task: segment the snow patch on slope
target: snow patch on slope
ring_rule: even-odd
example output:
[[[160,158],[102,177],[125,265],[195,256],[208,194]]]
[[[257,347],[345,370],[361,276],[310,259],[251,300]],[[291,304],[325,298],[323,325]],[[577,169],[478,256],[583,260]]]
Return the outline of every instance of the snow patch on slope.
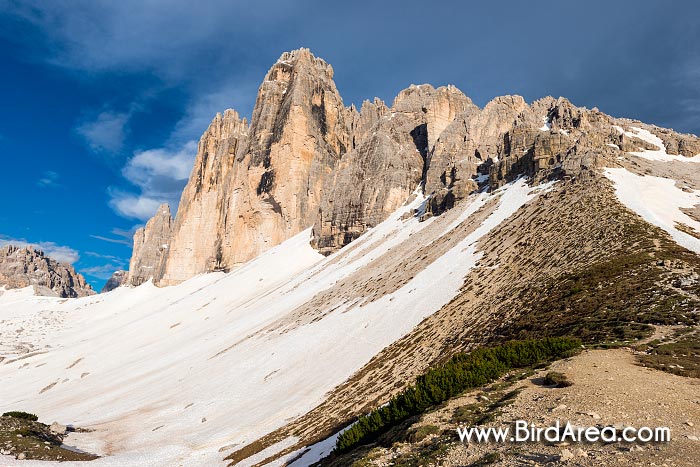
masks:
[[[646,175],[644,176],[637,175],[623,168],[606,168],[604,174],[614,182],[616,195],[620,201],[627,207],[638,214],[648,222],[661,228],[670,234],[673,239],[680,245],[700,254],[700,240],[676,228],[678,223],[685,224],[700,233],[700,223],[681,211],[680,208],[692,208],[700,203],[700,191],[685,191],[675,186],[676,180]]]
[[[614,126],[617,130],[629,137],[636,137],[661,149],[658,150],[647,150],[636,152],[630,152],[630,154],[647,159],[647,160],[667,162],[674,161],[700,163],[700,154],[693,157],[685,157],[681,155],[669,155],[666,151],[663,141],[658,137],[647,130],[635,127],[632,127],[632,132],[626,131],[622,128],[618,126]]]

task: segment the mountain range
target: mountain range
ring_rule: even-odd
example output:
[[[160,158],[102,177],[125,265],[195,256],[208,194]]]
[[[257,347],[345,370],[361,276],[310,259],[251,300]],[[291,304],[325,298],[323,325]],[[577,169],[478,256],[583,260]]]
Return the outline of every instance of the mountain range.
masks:
[[[128,282],[136,286],[151,278],[158,285],[173,285],[204,272],[231,270],[307,228],[313,227],[312,246],[325,255],[332,254],[384,220],[407,200],[417,188],[429,198],[424,217],[440,214],[475,191],[496,189],[524,175],[534,184],[554,179],[577,180],[593,178],[595,170],[614,163],[621,152],[662,149],[670,154],[691,157],[700,153],[699,138],[607,116],[599,111],[575,107],[567,99],[546,97],[528,105],[521,96],[499,96],[480,109],[456,87],[411,86],[399,93],[390,107],[380,100],[365,101],[359,111],[353,106],[346,107],[333,81],[333,68],[304,48],[283,54],[268,72],[260,88],[250,124],[233,109],[216,116],[199,142],[194,167],[174,220],[167,205],[162,206],[142,231],[136,232]],[[652,140],[630,131],[631,126],[651,132]]]

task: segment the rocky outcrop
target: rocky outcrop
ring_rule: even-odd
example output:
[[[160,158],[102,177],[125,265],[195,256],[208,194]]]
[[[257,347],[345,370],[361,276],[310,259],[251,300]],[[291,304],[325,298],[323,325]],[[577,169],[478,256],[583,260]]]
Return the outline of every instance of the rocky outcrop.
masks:
[[[633,127],[645,129],[661,139],[663,144],[664,148],[657,147],[643,141],[638,138],[632,138],[626,135],[621,135],[620,139],[627,143],[624,151],[635,150],[629,147],[641,146],[652,150],[665,149],[666,153],[670,155],[681,155],[685,157],[693,157],[700,154],[700,138],[692,134],[680,134],[670,129],[662,128],[635,120],[620,118],[615,120],[619,126],[625,129]]]
[[[420,188],[427,165],[427,156],[438,136],[457,114],[475,106],[462,92],[452,86],[435,89],[429,85],[414,86],[400,92],[390,109],[377,99],[373,104],[364,103],[353,132],[354,149],[344,156],[335,172],[324,190],[325,194],[314,224],[312,244],[323,254],[329,254],[341,248],[362,234],[368,228],[375,226],[403,204],[413,191]]]
[[[485,187],[494,190],[522,175],[529,176],[534,184],[554,178],[572,179],[590,176],[592,170],[614,160],[620,150],[632,151],[656,148],[641,139],[627,136],[616,128],[621,122],[595,109],[591,110],[574,106],[567,99],[547,97],[528,105],[521,96],[507,96],[494,99],[481,110],[470,109],[457,117],[440,136],[431,154],[425,182],[425,192],[431,196],[428,212],[438,214],[449,208],[472,191]]]
[[[182,195],[179,207],[172,230],[172,235],[167,253],[164,258],[163,273],[155,279],[173,283],[186,279],[199,272],[216,270],[223,268],[222,235],[225,229],[227,194],[226,186],[233,167],[237,152],[245,147],[249,128],[245,119],[241,119],[235,111],[229,109],[222,114],[217,114],[200,140],[192,172]]]
[[[440,87],[435,89],[429,84],[413,85],[401,91],[394,100],[392,111],[411,114],[425,126],[426,146],[418,150],[428,152],[432,149],[437,139],[443,131],[458,115],[466,110],[476,108],[472,101],[457,88],[451,85]]]
[[[231,186],[227,209],[227,222],[224,234],[222,257],[226,267],[233,267],[311,226],[318,212],[326,182],[333,174],[339,161],[351,146],[350,127],[347,111],[333,81],[333,68],[324,61],[315,57],[305,48],[283,55],[268,73],[260,89],[253,114],[248,149],[238,160]]]
[[[431,194],[430,211],[436,214],[452,207],[455,202],[477,188],[477,183],[472,179],[478,175],[480,168],[486,172],[503,151],[505,133],[512,127],[515,117],[526,109],[527,105],[521,96],[506,96],[497,98],[490,102],[481,111],[473,105],[458,116],[439,137],[431,154],[425,181],[425,193]]]
[[[128,279],[128,271],[120,270],[115,271],[105,284],[99,293],[105,293],[113,290],[127,283]]]
[[[663,142],[667,153],[671,155],[681,155],[687,157],[693,157],[700,154],[700,139],[693,135],[685,135],[674,132],[670,130],[662,129],[657,128],[656,134]]]
[[[417,188],[429,197],[425,216],[440,214],[475,190],[496,189],[524,174],[535,184],[554,178],[576,179],[590,176],[593,170],[615,160],[619,152],[658,148],[624,130],[636,122],[614,119],[595,109],[578,108],[563,98],[546,97],[528,105],[521,96],[499,96],[480,109],[455,86],[412,85],[399,93],[389,108],[380,98],[364,102],[359,111],[353,106],[345,107],[334,83],[332,67],[305,48],[283,54],[270,69],[260,87],[250,125],[233,110],[217,115],[202,137],[191,177],[182,195],[175,220],[170,228],[169,217],[159,213],[135,238],[134,255],[130,264],[129,283],[135,285],[151,278],[159,285],[175,284],[205,271],[230,270],[307,228],[313,227],[312,245],[326,255],[338,250],[396,211]],[[700,150],[699,138],[653,127],[643,126],[659,137],[670,154],[696,155]]]
[[[0,285],[9,288],[18,288],[33,286],[37,294],[69,298],[80,297],[94,294],[93,290],[81,274],[77,273],[71,265],[58,262],[45,255],[41,250],[32,246],[20,247],[5,244],[0,250]]]
[[[168,204],[162,204],[153,218],[148,221],[145,227],[139,229],[135,232],[132,256],[129,267],[128,285],[138,286],[151,279],[159,280],[162,275],[164,264],[169,248],[172,232],[172,225],[173,221]]]
[[[368,228],[376,225],[405,202],[412,191],[419,187],[424,163],[424,159],[410,140],[409,132],[394,132],[388,124],[380,124],[381,129],[377,129],[354,150],[344,157],[326,187],[326,192],[314,223],[312,244],[322,253],[329,254],[347,244],[359,236]],[[397,114],[394,121],[400,126],[406,125],[413,126],[414,122],[409,118]]]

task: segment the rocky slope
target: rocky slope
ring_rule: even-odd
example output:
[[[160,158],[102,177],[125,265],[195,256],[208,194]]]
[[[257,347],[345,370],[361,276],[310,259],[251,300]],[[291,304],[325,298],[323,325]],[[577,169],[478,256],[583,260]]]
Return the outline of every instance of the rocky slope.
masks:
[[[81,297],[94,294],[91,286],[87,284],[83,276],[75,271],[71,265],[58,262],[48,257],[40,250],[32,246],[20,247],[7,245],[0,248],[0,287],[4,287],[9,289],[33,286],[36,294],[63,297]]]
[[[117,288],[127,283],[128,279],[128,271],[120,270],[115,271],[105,284],[101,290],[100,293],[108,292]]]
[[[381,442],[358,449],[349,455],[323,460],[321,467],[333,467],[401,465],[438,465],[442,467],[478,466],[511,467],[526,465],[623,466],[658,465],[662,464],[689,467],[697,465],[696,457],[699,450],[697,421],[700,411],[696,380],[666,374],[638,366],[631,348],[608,350],[588,350],[577,356],[554,363],[549,369],[532,372],[514,372],[495,384],[466,393],[421,416],[385,435]],[[456,434],[456,426],[474,426],[479,419],[482,426],[498,428],[511,427],[514,420],[528,420],[542,428],[569,421],[573,427],[604,426],[620,429],[624,427],[665,426],[671,430],[671,443],[629,443],[623,442],[601,443],[545,442],[524,444],[511,442],[497,443],[460,442]],[[564,374],[573,385],[561,388],[544,385],[543,378],[550,370]]]
[[[162,206],[143,231],[136,232],[128,282],[136,286],[151,278],[159,285],[173,285],[205,271],[230,270],[307,228],[313,227],[312,245],[325,255],[337,251],[388,217],[417,189],[430,196],[424,216],[440,214],[473,192],[488,186],[491,191],[525,174],[536,184],[545,180],[590,178],[594,170],[614,161],[619,152],[655,149],[654,145],[628,131],[632,122],[573,105],[567,99],[546,97],[528,105],[521,96],[499,96],[480,109],[456,87],[413,86],[401,91],[390,107],[379,99],[364,102],[359,112],[354,106],[345,107],[334,83],[332,67],[305,48],[286,53],[270,68],[260,88],[250,124],[231,109],[216,116],[201,138],[192,174],[182,196],[176,218],[169,221],[168,207]],[[636,123],[656,136],[670,155],[694,156],[700,147],[698,138]]]

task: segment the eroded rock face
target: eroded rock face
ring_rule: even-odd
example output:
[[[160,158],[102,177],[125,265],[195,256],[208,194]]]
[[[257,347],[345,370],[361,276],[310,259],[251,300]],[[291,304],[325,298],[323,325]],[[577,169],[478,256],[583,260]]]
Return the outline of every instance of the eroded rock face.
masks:
[[[327,180],[332,177],[339,161],[352,145],[350,133],[351,120],[333,81],[333,68],[324,61],[315,57],[305,48],[284,54],[270,70],[260,88],[252,119],[248,148],[238,157],[230,184],[226,208],[226,222],[222,245],[222,260],[225,267],[230,268],[249,260],[269,248],[311,226],[316,218]]]
[[[340,159],[351,147],[351,129],[355,114],[345,107],[333,81],[333,69],[329,64],[311,54],[307,48],[283,54],[271,68],[260,87],[250,126],[232,110],[214,120],[201,139],[194,169],[182,196],[172,231],[172,239],[160,265],[154,262],[153,254],[148,260],[139,260],[142,270],[153,263],[153,276],[160,285],[175,284],[202,272],[231,269],[312,225],[317,214],[326,180],[332,176]],[[147,276],[143,271],[136,274],[133,283],[141,281]],[[135,250],[134,258],[143,256]]]
[[[397,115],[394,122],[380,125],[359,146],[343,158],[326,187],[326,193],[314,223],[313,244],[321,253],[328,254],[347,244],[359,236],[369,227],[375,226],[405,202],[408,197],[420,184],[424,160],[410,139],[410,132],[394,132],[392,126],[400,120],[409,126],[414,126],[414,121],[401,115]]]
[[[375,226],[403,204],[413,191],[420,188],[427,168],[428,156],[440,134],[457,115],[477,107],[453,85],[436,89],[429,85],[413,86],[399,92],[390,110],[378,99],[373,103],[365,102],[353,128],[354,149],[343,157],[334,174],[324,189],[325,194],[314,224],[312,244],[323,254],[329,254],[341,248],[362,234],[368,228]]]
[[[527,105],[521,96],[503,96],[490,101],[481,111],[475,106],[471,106],[458,116],[440,135],[431,154],[425,180],[425,193],[431,194],[430,211],[436,214],[452,207],[456,201],[463,198],[478,186],[472,179],[477,176],[480,167],[487,171],[492,162],[498,160],[498,155],[503,152],[504,134],[512,127],[515,117],[526,109]]]
[[[186,279],[200,272],[217,270],[223,268],[222,237],[225,226],[225,208],[227,201],[227,185],[238,152],[245,148],[249,128],[245,119],[241,119],[235,111],[228,110],[221,114],[217,114],[200,140],[194,166],[188,182],[183,192],[173,227],[168,249],[165,255],[162,275],[156,276],[156,280],[166,283],[176,283]]]
[[[172,225],[173,221],[168,204],[162,204],[153,218],[148,221],[145,227],[138,229],[134,235],[134,243],[131,261],[130,260],[128,283],[133,286],[138,286],[150,279],[159,280],[162,276],[164,264],[169,248],[172,232]]]
[[[613,118],[595,109],[591,110],[574,106],[567,99],[547,97],[528,105],[520,96],[507,96],[497,98],[487,104],[483,110],[469,109],[458,116],[440,135],[431,154],[425,182],[425,192],[431,196],[428,212],[438,214],[449,208],[472,191],[483,188],[496,189],[522,175],[528,176],[534,184],[556,178],[574,179],[591,176],[593,170],[614,162],[620,151],[635,151],[660,149],[648,142],[624,133],[620,128],[630,126],[633,122]],[[647,129],[662,139],[668,151],[683,149],[685,155],[691,155],[700,140],[690,135],[682,135],[636,122],[638,126]]]
[[[67,298],[87,296],[95,293],[81,274],[77,273],[71,265],[58,262],[46,256],[41,250],[32,246],[22,247],[7,245],[0,248],[0,285],[9,288],[20,288],[30,286],[34,286],[36,293],[40,295],[51,295]]]
[[[105,284],[99,293],[105,293],[113,290],[127,283],[128,279],[128,271],[120,270],[115,271]]]

